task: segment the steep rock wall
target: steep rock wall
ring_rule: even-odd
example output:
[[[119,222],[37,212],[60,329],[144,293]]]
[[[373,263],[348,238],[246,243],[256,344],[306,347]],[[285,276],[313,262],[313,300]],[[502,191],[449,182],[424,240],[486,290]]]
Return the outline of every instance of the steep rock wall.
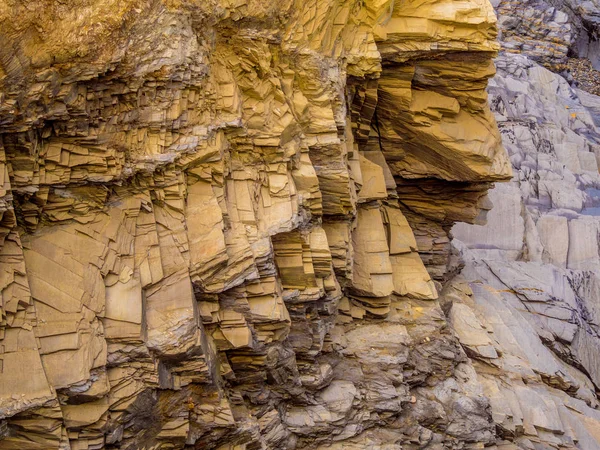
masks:
[[[455,221],[482,221],[489,183],[510,178],[511,171],[485,92],[497,49],[494,10],[486,0],[332,1],[123,1],[85,0],[70,2],[13,1],[0,6],[0,184],[0,281],[1,303],[0,428],[2,449],[345,448],[479,448],[497,441],[489,404],[468,358],[448,324],[437,300],[436,284],[445,281],[450,247],[447,232]]]
[[[498,185],[489,193],[494,205],[485,226],[456,225],[452,231],[462,271],[442,292],[442,304],[467,353],[471,358],[484,392],[490,400],[498,441],[507,449],[560,448],[593,450],[600,448],[600,415],[598,411],[599,361],[598,307],[600,303],[599,201],[598,145],[600,137],[597,114],[600,97],[577,89],[578,78],[561,70],[557,63],[567,59],[567,51],[577,43],[570,32],[596,34],[598,25],[592,27],[590,15],[596,9],[595,2],[554,1],[550,2],[528,2],[525,8],[517,8],[517,2],[499,2],[501,33],[505,51],[496,61],[498,72],[489,85],[490,102],[514,169],[514,176],[510,183]],[[558,36],[567,37],[565,46],[556,46]],[[560,70],[563,76],[551,72],[540,65]],[[578,28],[582,22],[591,28]]]

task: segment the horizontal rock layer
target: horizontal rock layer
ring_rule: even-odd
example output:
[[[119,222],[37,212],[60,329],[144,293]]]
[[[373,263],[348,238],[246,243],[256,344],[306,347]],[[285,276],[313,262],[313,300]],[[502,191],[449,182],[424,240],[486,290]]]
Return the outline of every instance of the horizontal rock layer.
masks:
[[[495,404],[471,362],[472,352],[493,356],[494,342],[474,343],[452,331],[437,299],[439,283],[447,281],[451,250],[448,232],[456,221],[481,223],[491,206],[485,194],[493,182],[509,179],[512,171],[485,93],[497,50],[495,13],[487,0],[307,1],[84,0],[72,3],[36,0],[0,6],[0,141],[0,432],[2,449],[351,448],[479,448],[497,443]],[[473,314],[456,305],[451,323],[468,322]]]

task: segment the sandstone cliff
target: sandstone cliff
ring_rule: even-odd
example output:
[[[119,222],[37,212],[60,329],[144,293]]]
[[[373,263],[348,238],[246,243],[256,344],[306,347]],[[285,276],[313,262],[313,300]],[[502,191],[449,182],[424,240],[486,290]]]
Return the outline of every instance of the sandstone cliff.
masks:
[[[484,448],[597,448],[597,414],[595,333],[595,308],[598,285],[587,273],[586,244],[568,243],[568,266],[558,264],[563,251],[552,216],[538,237],[538,257],[523,254],[523,237],[516,232],[523,214],[533,237],[540,214],[520,206],[523,199],[548,198],[568,209],[577,194],[572,189],[576,175],[586,179],[576,189],[593,187],[599,171],[591,175],[595,125],[583,106],[572,111],[547,107],[571,96],[568,85],[521,55],[499,60],[500,73],[491,84],[493,110],[501,124],[502,137],[485,93],[498,49],[495,13],[488,0],[272,0],[120,0],[34,1],[14,0],[0,4],[0,152],[0,449],[103,449]],[[505,186],[496,211],[507,225],[489,233],[499,240],[500,269],[494,270],[477,237],[452,251],[449,232],[455,222],[482,223],[491,204],[485,195],[493,182],[511,179],[511,163],[501,143],[504,139],[519,178],[529,155],[540,153],[536,139],[510,140],[510,133],[526,136],[519,126],[563,146],[557,155],[574,165],[559,184],[550,169],[545,196],[522,194],[525,184]],[[539,319],[519,315],[522,307],[504,297],[504,290],[537,310]],[[592,236],[597,226],[569,215],[570,221]],[[492,317],[502,317],[513,334],[491,327]],[[547,111],[537,130],[522,117],[540,117]],[[501,286],[478,268],[486,267],[509,288]],[[526,409],[540,400],[554,410]],[[538,339],[521,354],[525,340]],[[521,416],[511,407],[522,400]],[[501,102],[511,92],[524,95]],[[560,118],[558,129],[545,125]]]

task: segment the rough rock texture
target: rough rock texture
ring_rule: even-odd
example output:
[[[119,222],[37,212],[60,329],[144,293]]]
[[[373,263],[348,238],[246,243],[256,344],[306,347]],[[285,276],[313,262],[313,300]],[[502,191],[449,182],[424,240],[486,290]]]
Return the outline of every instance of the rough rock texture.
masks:
[[[0,174],[0,449],[483,449],[600,449],[600,128],[600,97],[576,88],[578,75],[563,71],[569,58],[584,57],[599,66],[597,1],[552,0],[498,1],[500,46],[492,6],[484,0],[175,1],[21,1],[0,4]]]
[[[495,206],[488,215],[488,224],[484,226],[456,225],[452,230],[457,263],[464,266],[460,275],[446,285],[442,294],[442,304],[466,352],[471,359],[484,393],[490,400],[498,441],[505,440],[503,448],[536,449],[557,449],[574,448],[592,450],[600,448],[600,417],[598,397],[600,382],[600,250],[600,176],[598,172],[600,133],[598,118],[600,97],[570,87],[568,81],[538,65],[533,59],[551,68],[556,61],[555,55],[532,54],[525,48],[519,56],[508,51],[496,60],[498,72],[489,84],[490,102],[514,169],[513,180],[490,191],[490,197]],[[571,13],[562,15],[556,8],[535,10],[540,17],[562,17],[571,28],[576,25]],[[534,31],[543,33],[549,29],[539,25]],[[566,10],[569,3],[552,2]]]
[[[559,72],[566,69],[567,56],[589,59],[596,69],[600,69],[600,41],[598,31],[600,24],[600,0],[492,0],[497,12],[500,31],[500,40],[503,50],[509,53],[523,54],[543,65]]]
[[[0,4],[0,308],[0,449],[353,448],[481,448],[496,441],[489,403],[468,358],[439,306],[434,279],[444,281],[450,250],[448,231],[455,221],[481,221],[490,182],[511,178],[511,170],[485,92],[497,49],[495,15],[487,0],[365,0],[194,1],[18,0]]]

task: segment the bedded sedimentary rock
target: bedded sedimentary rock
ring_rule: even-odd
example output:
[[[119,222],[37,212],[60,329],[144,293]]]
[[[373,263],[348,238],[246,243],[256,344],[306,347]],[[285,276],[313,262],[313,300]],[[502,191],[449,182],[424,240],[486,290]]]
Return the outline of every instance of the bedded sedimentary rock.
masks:
[[[486,0],[386,1],[87,1],[68,4],[57,2],[13,2],[0,7],[0,184],[0,290],[1,294],[0,429],[2,449],[344,448],[386,445],[407,448],[481,448],[496,441],[489,403],[467,356],[439,306],[435,281],[444,282],[450,249],[448,231],[455,221],[481,221],[490,183],[510,178],[511,171],[485,92],[497,49],[494,9]]]
[[[549,448],[600,449],[598,402],[598,306],[600,263],[598,248],[599,200],[598,145],[600,137],[593,109],[599,98],[570,86],[568,80],[539,66],[539,61],[550,67],[556,61],[552,55],[533,54],[523,46],[521,54],[504,53],[495,61],[499,72],[489,83],[490,102],[514,169],[514,176],[510,183],[498,185],[489,194],[494,204],[485,226],[456,225],[451,231],[456,239],[453,243],[464,264],[461,274],[446,286],[441,296],[444,309],[464,348],[472,360],[485,394],[489,398],[501,448]],[[538,14],[560,16],[560,10],[549,7],[537,9]],[[541,33],[548,30],[540,24],[531,30]],[[568,26],[575,28],[576,22],[569,19]]]

